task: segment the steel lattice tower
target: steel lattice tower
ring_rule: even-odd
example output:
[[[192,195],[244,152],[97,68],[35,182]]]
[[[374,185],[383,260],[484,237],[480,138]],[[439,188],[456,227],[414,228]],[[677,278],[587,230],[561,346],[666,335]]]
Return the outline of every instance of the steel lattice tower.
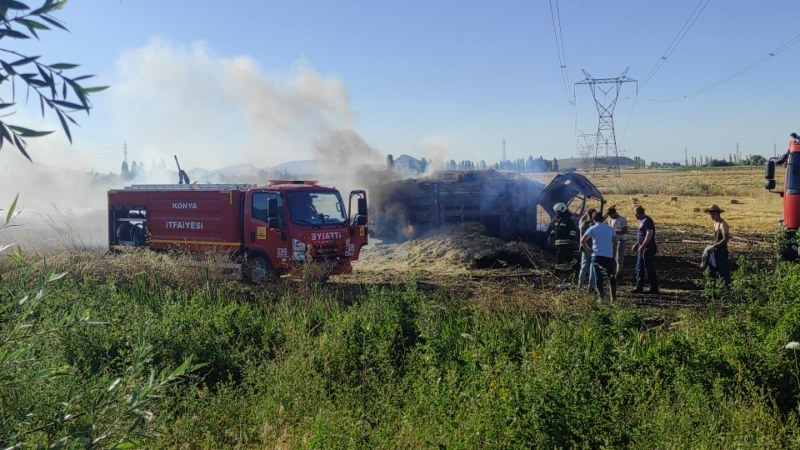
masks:
[[[593,173],[597,168],[597,159],[601,149],[605,151],[605,164],[608,169],[616,169],[617,175],[620,176],[619,159],[614,127],[613,115],[620,91],[623,83],[634,82],[638,85],[637,81],[625,76],[629,68],[626,68],[620,77],[596,79],[583,70],[586,78],[574,85],[589,85],[599,116],[599,123],[595,143],[593,163]],[[598,90],[602,95],[602,99],[598,98]],[[613,164],[610,155],[614,155]],[[602,87],[608,85],[607,90]]]

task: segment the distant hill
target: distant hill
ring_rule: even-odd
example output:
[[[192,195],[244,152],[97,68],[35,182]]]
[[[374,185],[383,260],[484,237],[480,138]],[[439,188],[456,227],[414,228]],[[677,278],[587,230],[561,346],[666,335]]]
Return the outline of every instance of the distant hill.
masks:
[[[246,177],[257,176],[261,169],[250,163],[241,164],[229,166],[219,169],[213,171],[216,175],[232,177],[239,176]]]
[[[303,160],[301,161],[292,161],[280,164],[272,168],[274,170],[280,172],[286,172],[290,174],[296,175],[313,174],[320,173],[324,161],[320,160]]]
[[[562,170],[570,168],[581,169],[589,169],[593,167],[593,158],[566,158],[564,159],[558,159],[559,169]],[[621,167],[633,167],[634,163],[633,159],[622,156],[618,158],[620,168]],[[597,165],[600,166],[605,167],[609,165],[606,160],[606,158],[597,158]],[[615,158],[609,158],[608,162],[612,165],[615,164]]]

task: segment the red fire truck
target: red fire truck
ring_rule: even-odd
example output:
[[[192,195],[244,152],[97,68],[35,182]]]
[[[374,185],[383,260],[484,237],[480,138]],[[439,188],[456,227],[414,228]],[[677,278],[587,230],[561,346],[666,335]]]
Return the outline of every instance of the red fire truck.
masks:
[[[765,188],[773,193],[776,186],[775,175],[775,164],[786,167],[784,180],[783,191],[777,191],[783,199],[783,213],[781,218],[783,239],[779,248],[779,257],[784,260],[796,260],[798,256],[798,229],[800,229],[800,135],[791,132],[791,138],[787,152],[779,158],[770,158],[765,165]]]
[[[312,260],[331,274],[349,273],[363,246],[367,245],[367,210],[366,191],[358,190],[350,193],[347,210],[339,192],[335,188],[320,186],[315,180],[270,180],[266,186],[239,184],[185,184],[135,185],[108,192],[109,245],[111,249],[130,246],[156,249],[205,250],[212,249],[241,255],[246,263],[243,275],[257,282],[269,275],[285,272],[305,261]]]

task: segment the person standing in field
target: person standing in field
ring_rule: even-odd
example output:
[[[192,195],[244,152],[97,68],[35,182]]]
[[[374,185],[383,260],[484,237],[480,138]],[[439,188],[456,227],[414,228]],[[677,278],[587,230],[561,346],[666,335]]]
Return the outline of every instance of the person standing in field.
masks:
[[[639,223],[637,234],[637,241],[632,250],[637,253],[636,280],[636,287],[630,292],[635,293],[644,293],[643,287],[646,275],[649,281],[650,289],[645,293],[652,294],[659,294],[658,281],[655,266],[655,257],[657,250],[655,239],[655,226],[651,217],[645,214],[645,209],[641,206],[634,207],[634,214]]]
[[[623,216],[618,214],[616,208],[612,206],[608,210],[608,225],[614,229],[616,235],[617,241],[614,248],[614,257],[616,264],[616,272],[617,280],[621,279],[622,270],[624,265],[624,259],[626,251],[626,246],[628,227],[627,219]]]
[[[724,211],[718,205],[714,204],[707,208],[704,212],[709,214],[714,224],[714,242],[707,248],[703,255],[713,254],[713,264],[707,264],[711,276],[717,276],[723,280],[726,288],[730,286],[731,280],[730,273],[728,243],[730,239],[730,233],[728,223],[720,216]],[[707,257],[703,260],[711,259]]]
[[[610,291],[610,297],[611,301],[616,301],[616,266],[613,256],[613,252],[617,239],[614,229],[603,221],[603,214],[596,211],[592,218],[594,224],[583,235],[581,239],[581,249],[588,249],[588,241],[592,239],[592,260],[596,278],[595,286],[598,296],[602,301],[604,294],[604,281],[608,280]]]
[[[554,205],[555,217],[552,222],[550,235],[556,250],[556,269],[564,271],[572,269],[575,262],[572,256],[573,247],[572,243],[577,240],[577,229],[565,203],[559,202]]]
[[[584,283],[588,283],[587,286],[589,290],[593,289],[595,284],[595,274],[592,262],[592,249],[593,243],[590,237],[585,247],[582,243],[580,250],[581,258],[580,265],[580,269],[578,277],[578,288],[581,288]],[[584,213],[579,222],[579,229],[581,242],[583,242],[583,237],[586,232],[593,224],[593,216],[597,210],[591,208]]]

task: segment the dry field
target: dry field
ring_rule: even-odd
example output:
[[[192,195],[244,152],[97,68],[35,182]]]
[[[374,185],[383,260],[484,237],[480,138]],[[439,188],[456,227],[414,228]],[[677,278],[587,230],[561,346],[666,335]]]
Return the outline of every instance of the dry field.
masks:
[[[725,210],[723,216],[728,222],[733,232],[771,232],[778,228],[781,209],[781,197],[763,189],[763,168],[721,168],[703,170],[623,170],[619,178],[615,173],[599,171],[595,174],[588,172],[579,172],[590,178],[598,187],[610,205],[616,205],[620,213],[631,219],[633,207],[638,204],[644,207],[658,225],[681,227],[711,227],[710,219],[702,211],[713,203]],[[541,174],[533,177],[545,184],[552,178],[552,174]],[[780,171],[776,175],[778,179],[784,174]]]

